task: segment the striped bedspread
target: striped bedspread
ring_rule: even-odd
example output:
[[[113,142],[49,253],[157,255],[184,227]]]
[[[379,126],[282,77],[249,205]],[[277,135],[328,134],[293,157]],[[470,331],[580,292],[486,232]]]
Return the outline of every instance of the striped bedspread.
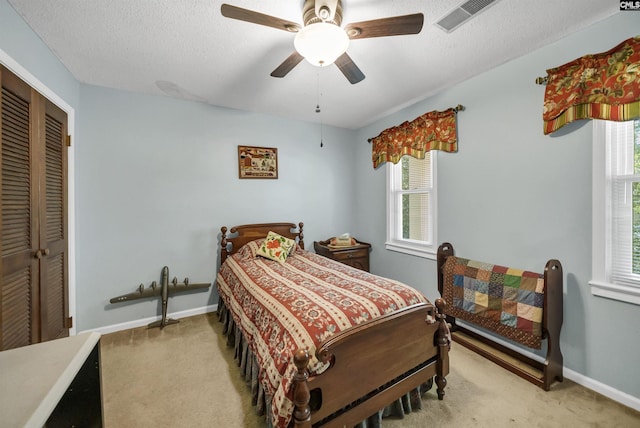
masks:
[[[296,369],[292,357],[296,349],[307,348],[311,357],[309,365],[311,374],[319,374],[328,367],[315,358],[315,351],[321,342],[336,333],[363,322],[414,304],[428,301],[418,291],[401,283],[365,272],[298,248],[282,264],[255,255],[261,241],[251,241],[223,263],[217,276],[217,284],[219,295],[247,339],[260,367],[259,379],[267,394],[271,396],[272,415],[276,426],[288,426],[293,410],[291,380]]]

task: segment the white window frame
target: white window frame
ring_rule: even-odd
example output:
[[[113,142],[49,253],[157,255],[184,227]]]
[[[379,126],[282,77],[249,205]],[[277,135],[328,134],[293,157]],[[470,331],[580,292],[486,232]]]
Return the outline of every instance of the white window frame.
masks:
[[[432,179],[431,188],[426,190],[430,194],[429,203],[429,212],[430,220],[428,223],[430,227],[429,235],[432,239],[429,242],[404,239],[402,237],[401,215],[398,214],[401,210],[401,203],[396,196],[397,177],[400,175],[396,172],[401,168],[401,161],[394,165],[390,162],[387,163],[387,235],[385,245],[386,250],[399,252],[411,255],[435,260],[437,256],[437,161],[437,151],[434,150],[430,152],[430,159],[431,175]]]
[[[614,142],[607,141],[607,132],[608,122],[604,120],[593,120],[592,173],[592,278],[589,282],[593,295],[640,305],[640,281],[638,287],[613,283],[610,273],[610,251],[607,247],[608,235],[611,229],[608,208],[611,198],[607,180],[608,164],[606,146]]]

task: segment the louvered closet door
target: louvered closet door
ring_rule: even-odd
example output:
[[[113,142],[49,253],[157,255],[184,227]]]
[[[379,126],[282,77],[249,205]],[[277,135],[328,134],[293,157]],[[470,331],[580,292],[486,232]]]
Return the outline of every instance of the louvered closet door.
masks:
[[[21,80],[0,65],[0,80],[2,84],[0,125],[2,132],[0,191],[0,292],[0,351],[69,335],[64,323],[68,316],[68,304],[66,196],[66,149],[64,141],[67,134],[65,114]]]
[[[65,324],[68,317],[67,259],[67,210],[66,206],[67,194],[66,171],[67,166],[66,129],[67,118],[65,113],[48,100],[44,100],[44,120],[42,148],[43,159],[40,163],[40,227],[40,253],[35,252],[41,257],[40,276],[41,289],[40,296],[42,310],[42,341],[68,336],[68,329]]]
[[[33,146],[36,142],[30,139],[31,107],[31,88],[5,70],[0,68],[2,83],[2,109],[1,122],[2,130],[1,221],[2,286],[1,303],[2,339],[1,344],[3,350],[31,344],[38,341],[40,336],[39,325],[38,260],[34,258],[32,248],[36,248],[38,244],[37,224],[32,221],[32,211],[37,208],[37,187],[32,166],[36,163],[33,154]]]

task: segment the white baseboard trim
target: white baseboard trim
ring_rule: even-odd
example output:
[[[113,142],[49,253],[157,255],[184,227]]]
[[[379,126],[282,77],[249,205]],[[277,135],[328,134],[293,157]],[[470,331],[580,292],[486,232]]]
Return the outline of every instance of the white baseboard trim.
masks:
[[[92,332],[96,332],[102,334],[106,334],[124,330],[146,326],[151,323],[162,319],[161,315],[127,322],[93,329],[85,330],[79,333]],[[167,314],[167,318],[171,318],[178,319],[217,311],[218,304],[196,308]]]
[[[570,369],[565,366],[563,369],[563,376],[568,379],[582,386],[598,393],[619,403],[640,412],[640,398],[628,394]],[[545,358],[523,348],[515,346],[510,343],[505,341],[494,335],[489,336],[484,332],[465,322],[456,320],[458,324],[482,336],[487,337],[497,343],[524,355],[543,364]]]
[[[572,381],[598,393],[619,403],[640,412],[640,398],[631,395],[616,389],[610,386],[567,368],[564,366],[563,373],[564,377]]]

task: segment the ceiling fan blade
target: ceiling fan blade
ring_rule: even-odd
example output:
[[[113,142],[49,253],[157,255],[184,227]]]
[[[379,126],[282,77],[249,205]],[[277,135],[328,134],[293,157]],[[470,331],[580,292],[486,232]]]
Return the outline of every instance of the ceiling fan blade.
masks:
[[[241,8],[227,4],[221,4],[221,12],[223,16],[234,19],[266,26],[290,32],[298,32],[302,27],[297,23],[275,17],[250,10]]]
[[[358,39],[399,35],[416,34],[420,32],[422,28],[425,16],[421,13],[415,14],[384,18],[348,24],[344,28],[350,39]]]
[[[305,58],[296,51],[294,51],[291,55],[270,74],[272,77],[276,77],[280,78],[284,77],[297,65]]]
[[[335,62],[336,65],[349,81],[351,84],[355,84],[363,80],[366,77],[353,61],[347,54],[348,53],[343,53]]]

